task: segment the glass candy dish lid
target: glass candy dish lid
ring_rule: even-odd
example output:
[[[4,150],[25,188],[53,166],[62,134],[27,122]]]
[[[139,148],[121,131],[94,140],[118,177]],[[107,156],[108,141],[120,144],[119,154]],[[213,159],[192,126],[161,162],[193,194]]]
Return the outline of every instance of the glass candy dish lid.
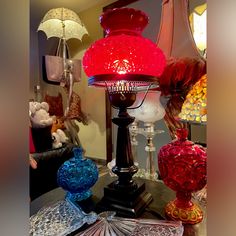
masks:
[[[152,236],[183,236],[183,227],[181,221],[164,221],[156,220],[136,219],[132,219],[117,217],[115,216],[115,212],[108,212],[110,211],[99,214],[98,221],[92,226],[91,226],[86,230],[76,235],[77,236],[89,236],[93,235],[110,236],[143,236],[147,235]]]
[[[97,219],[97,214],[93,212],[87,214],[83,212],[80,208],[74,205],[71,201],[67,200],[59,201],[51,206],[43,208],[34,215],[30,217],[30,236],[65,236],[73,232],[83,226],[85,223],[90,224],[94,223]]]

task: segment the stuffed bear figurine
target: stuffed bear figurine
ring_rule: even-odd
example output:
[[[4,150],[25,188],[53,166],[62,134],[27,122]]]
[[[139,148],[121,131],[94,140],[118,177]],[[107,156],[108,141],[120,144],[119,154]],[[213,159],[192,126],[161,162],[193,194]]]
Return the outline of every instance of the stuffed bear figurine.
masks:
[[[29,104],[29,111],[31,124],[33,128],[41,128],[52,125],[53,121],[53,120],[52,116],[51,118],[48,112],[49,111],[49,107],[48,103],[44,102],[41,103],[37,102],[32,102],[32,100]]]
[[[53,141],[53,145],[52,143],[53,148],[57,148],[62,147],[62,144],[67,142],[68,141],[68,137],[65,134],[61,129],[57,129],[56,131],[52,133]]]
[[[64,121],[63,117],[57,117],[54,115],[51,117],[53,118],[53,122],[51,132],[53,132],[51,133],[56,132],[57,129],[61,129],[61,130],[65,129]]]

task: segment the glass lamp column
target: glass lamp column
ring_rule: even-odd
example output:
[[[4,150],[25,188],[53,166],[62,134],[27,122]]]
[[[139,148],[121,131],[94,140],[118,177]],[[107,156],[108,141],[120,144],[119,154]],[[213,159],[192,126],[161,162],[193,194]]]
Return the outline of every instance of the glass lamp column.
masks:
[[[165,110],[162,105],[160,101],[160,98],[161,92],[157,90],[150,90],[147,95],[143,103],[139,108],[134,110],[134,114],[137,119],[144,122],[144,128],[140,128],[139,127],[138,132],[146,137],[146,141],[145,151],[147,152],[146,169],[144,174],[144,177],[148,179],[157,180],[157,174],[155,168],[153,157],[154,152],[156,151],[156,147],[154,146],[153,139],[154,138],[156,134],[160,134],[164,132],[163,130],[159,130],[155,129],[155,122],[162,119],[163,118],[165,114]],[[138,96],[137,101],[140,102],[142,98],[143,94],[141,92]],[[143,175],[142,171],[140,171],[140,177],[142,177]]]
[[[157,180],[158,179],[158,175],[155,168],[154,159],[154,154],[156,150],[156,147],[154,146],[153,139],[154,138],[156,134],[160,134],[164,132],[163,130],[155,130],[154,125],[155,127],[155,124],[151,122],[145,122],[144,124],[144,128],[140,128],[140,130],[139,132],[146,137],[147,142],[146,143],[145,150],[147,153],[146,167],[145,174],[145,178],[153,180]]]

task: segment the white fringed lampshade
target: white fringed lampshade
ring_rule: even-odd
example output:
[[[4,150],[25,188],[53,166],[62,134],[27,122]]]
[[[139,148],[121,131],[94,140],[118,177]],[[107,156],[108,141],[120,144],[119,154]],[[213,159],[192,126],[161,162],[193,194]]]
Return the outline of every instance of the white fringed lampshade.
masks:
[[[55,37],[59,38],[63,38],[66,40],[73,38],[75,38],[81,40],[84,35],[89,33],[81,21],[78,15],[73,11],[69,9],[65,8],[61,7],[63,8],[55,8],[48,11],[43,18],[38,28],[38,31],[42,31],[46,34],[47,38]]]

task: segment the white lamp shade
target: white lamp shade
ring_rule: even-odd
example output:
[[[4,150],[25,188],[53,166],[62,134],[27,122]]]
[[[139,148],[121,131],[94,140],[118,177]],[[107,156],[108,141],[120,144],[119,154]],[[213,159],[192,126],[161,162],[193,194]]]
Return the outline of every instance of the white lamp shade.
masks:
[[[132,115],[134,115],[136,119],[145,122],[154,122],[162,119],[165,115],[165,110],[160,102],[160,96],[161,92],[159,91],[149,91],[143,103],[139,108],[135,109],[132,111]],[[137,100],[136,104],[142,103],[141,102],[144,96],[144,92],[142,92],[137,95]]]
[[[67,40],[73,38],[75,38],[81,40],[84,35],[89,33],[85,27],[82,23],[79,17],[76,13],[69,9],[65,8],[55,8],[50,10],[45,14],[45,15],[40,24],[38,28],[38,31],[42,31],[46,34],[47,38],[55,37],[60,38],[64,38]]]

